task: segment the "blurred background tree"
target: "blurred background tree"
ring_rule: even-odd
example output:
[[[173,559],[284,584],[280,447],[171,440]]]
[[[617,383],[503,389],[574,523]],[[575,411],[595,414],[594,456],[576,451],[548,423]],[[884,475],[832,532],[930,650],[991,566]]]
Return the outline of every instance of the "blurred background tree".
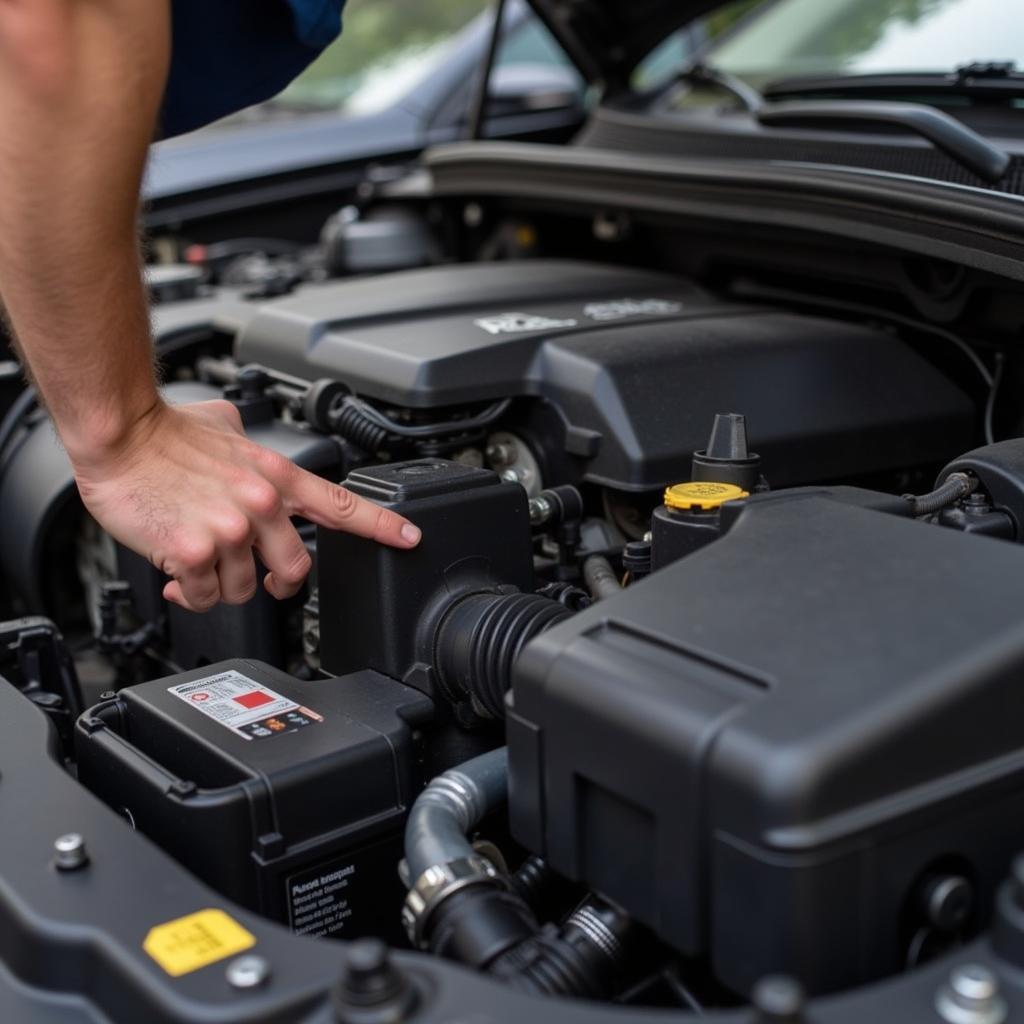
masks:
[[[710,38],[714,38],[730,28],[765,0],[734,0],[734,2],[726,4],[721,9],[710,14],[704,19],[707,34]]]
[[[369,71],[379,70],[413,55],[450,36],[465,26],[487,6],[486,0],[348,0],[345,10],[343,37],[322,55],[302,76],[300,85],[306,93],[312,95],[319,84],[340,102],[358,86]]]
[[[400,65],[407,65],[418,56],[454,35],[491,6],[489,0],[348,0],[345,10],[343,37],[322,55],[281,97],[285,105],[340,106],[372,75],[376,80]],[[713,38],[730,28],[763,0],[733,0],[703,20],[701,36]]]

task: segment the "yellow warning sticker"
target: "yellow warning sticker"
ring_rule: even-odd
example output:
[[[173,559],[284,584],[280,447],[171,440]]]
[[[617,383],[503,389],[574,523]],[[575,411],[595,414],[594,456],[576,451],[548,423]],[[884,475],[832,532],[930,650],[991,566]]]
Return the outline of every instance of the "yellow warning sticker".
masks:
[[[148,932],[143,944],[144,951],[155,960],[160,967],[173,977],[181,976],[251,948],[256,942],[255,937],[222,910],[210,908],[202,910],[154,927]]]

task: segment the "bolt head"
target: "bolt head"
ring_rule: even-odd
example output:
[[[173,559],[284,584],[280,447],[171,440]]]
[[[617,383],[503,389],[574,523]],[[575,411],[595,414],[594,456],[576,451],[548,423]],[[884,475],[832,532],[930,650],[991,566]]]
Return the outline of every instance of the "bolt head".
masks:
[[[783,975],[770,975],[759,980],[752,993],[752,1002],[759,1015],[757,1020],[765,1024],[797,1024],[806,1001],[803,988],[796,979]]]
[[[387,946],[380,940],[367,938],[356,941],[351,944],[348,957],[349,972],[363,975],[375,972],[387,966],[388,960],[388,953]]]
[[[237,990],[249,990],[261,987],[266,984],[270,977],[271,971],[269,962],[262,956],[250,954],[236,958],[229,963],[226,969],[226,977],[229,984]]]
[[[486,447],[484,455],[487,462],[493,467],[498,468],[515,463],[518,457],[518,452],[514,444],[509,442],[493,442]]]
[[[344,992],[351,1001],[363,1004],[373,1004],[387,999],[395,990],[396,976],[390,962],[387,946],[380,940],[367,938],[355,941],[349,946],[343,983]]]
[[[998,990],[998,981],[994,973],[984,965],[974,964],[957,966],[950,974],[950,984],[952,991],[965,1000],[982,1001],[989,1000],[995,996]]]
[[[84,839],[79,833],[68,833],[57,838],[54,843],[55,865],[59,870],[70,871],[78,869],[86,865],[89,859]]]
[[[940,1016],[950,1024],[1000,1024],[1007,1019],[1008,1006],[999,993],[998,978],[991,969],[981,964],[965,964],[956,966],[950,973],[948,983],[939,990],[936,996],[935,1007]]]
[[[29,695],[33,703],[37,706],[44,709],[60,709],[63,705],[63,700],[59,695],[46,691],[35,691]]]
[[[932,926],[946,932],[954,932],[963,927],[970,915],[973,907],[973,894],[971,886],[967,879],[961,876],[951,875],[937,879],[928,891],[927,906],[928,919]]]

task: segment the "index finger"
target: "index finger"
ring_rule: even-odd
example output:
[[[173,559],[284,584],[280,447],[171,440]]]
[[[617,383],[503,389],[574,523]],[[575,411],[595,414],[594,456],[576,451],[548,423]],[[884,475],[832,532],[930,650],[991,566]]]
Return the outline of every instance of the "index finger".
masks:
[[[370,539],[389,546],[408,549],[416,546],[421,538],[421,531],[407,519],[364,498],[339,485],[318,477],[289,463],[278,486],[291,515],[298,515],[325,528],[336,529]]]

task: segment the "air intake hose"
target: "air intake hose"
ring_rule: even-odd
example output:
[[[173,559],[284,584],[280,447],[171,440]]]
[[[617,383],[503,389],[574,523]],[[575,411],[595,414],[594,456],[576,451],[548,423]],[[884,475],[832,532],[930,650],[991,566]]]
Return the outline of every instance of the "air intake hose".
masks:
[[[502,593],[471,593],[453,604],[441,620],[435,638],[435,665],[444,690],[455,700],[471,699],[478,711],[496,720],[505,717],[504,698],[511,685],[512,668],[522,649],[531,639],[569,617],[572,613],[558,602],[536,594]]]

